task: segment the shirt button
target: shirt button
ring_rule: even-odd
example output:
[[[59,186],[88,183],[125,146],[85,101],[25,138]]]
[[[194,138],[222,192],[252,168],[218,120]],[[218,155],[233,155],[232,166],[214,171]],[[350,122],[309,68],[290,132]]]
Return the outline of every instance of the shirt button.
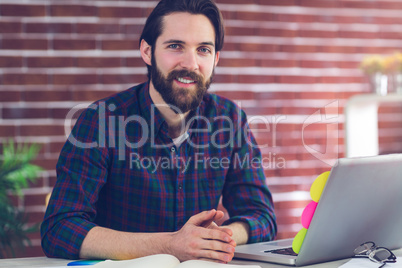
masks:
[[[175,152],[175,147],[171,147],[171,152]]]
[[[178,189],[181,190],[182,190],[183,186],[182,188],[182,184],[179,184]]]

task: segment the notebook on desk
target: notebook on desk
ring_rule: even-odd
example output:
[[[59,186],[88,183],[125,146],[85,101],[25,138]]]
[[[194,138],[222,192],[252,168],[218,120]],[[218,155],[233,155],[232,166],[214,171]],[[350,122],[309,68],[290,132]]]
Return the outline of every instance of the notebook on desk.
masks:
[[[337,163],[332,169],[320,199],[298,255],[294,256],[275,252],[279,249],[283,252],[287,248],[291,247],[293,239],[288,239],[236,246],[235,258],[247,259],[291,265],[300,266],[352,257],[354,249],[361,244],[368,241],[374,241],[376,245],[394,249],[402,247],[402,154],[393,154],[370,157],[339,159]]]

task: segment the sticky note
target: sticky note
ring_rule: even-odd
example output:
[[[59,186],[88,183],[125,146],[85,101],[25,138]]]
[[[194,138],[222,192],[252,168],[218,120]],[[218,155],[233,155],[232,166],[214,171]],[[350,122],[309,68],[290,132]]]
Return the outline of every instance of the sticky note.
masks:
[[[301,218],[302,227],[308,229],[318,204],[317,202],[311,201],[305,208],[302,213]]]
[[[293,240],[292,244],[292,248],[294,252],[298,254],[300,250],[302,244],[304,240],[305,236],[307,232],[307,230],[306,228],[302,228],[297,234]]]
[[[312,200],[318,203],[322,193],[325,186],[330,173],[330,171],[327,171],[318,176],[313,183],[310,189],[310,193]]]

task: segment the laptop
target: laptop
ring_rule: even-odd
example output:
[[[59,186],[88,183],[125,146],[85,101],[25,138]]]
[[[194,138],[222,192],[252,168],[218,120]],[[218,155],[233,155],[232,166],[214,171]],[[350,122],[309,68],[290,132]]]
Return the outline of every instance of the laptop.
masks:
[[[332,169],[319,201],[317,207],[298,255],[289,255],[288,250],[291,246],[293,239],[288,239],[236,246],[235,258],[277,263],[295,266],[301,266],[352,257],[355,248],[364,242],[373,241],[376,245],[393,249],[402,247],[402,154],[393,154],[359,158],[349,158],[339,159]],[[290,254],[295,254],[292,250]]]

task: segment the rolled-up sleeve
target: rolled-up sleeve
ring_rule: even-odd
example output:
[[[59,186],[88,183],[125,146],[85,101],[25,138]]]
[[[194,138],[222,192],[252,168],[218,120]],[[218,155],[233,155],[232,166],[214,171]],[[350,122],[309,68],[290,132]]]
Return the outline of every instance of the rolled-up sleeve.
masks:
[[[236,139],[242,142],[233,150],[231,160],[231,166],[227,174],[227,178],[223,192],[223,205],[228,211],[231,218],[223,224],[229,224],[233,222],[240,221],[247,223],[250,228],[249,238],[248,243],[252,243],[271,240],[275,238],[277,231],[276,218],[274,212],[274,207],[271,194],[266,184],[261,153],[247,123],[245,114],[241,111],[242,121],[242,128],[237,130]]]
[[[97,121],[98,115],[96,109],[87,108],[81,115],[78,120],[62,150],[56,167],[57,175],[57,180],[50,199],[41,228],[42,247],[45,254],[49,257],[55,257],[71,259],[75,259],[79,258],[79,252],[83,241],[88,232],[95,226],[94,220],[96,216],[96,204],[100,190],[105,183],[108,175],[107,169],[108,163],[108,157],[107,150],[99,146],[98,140],[100,136]]]

